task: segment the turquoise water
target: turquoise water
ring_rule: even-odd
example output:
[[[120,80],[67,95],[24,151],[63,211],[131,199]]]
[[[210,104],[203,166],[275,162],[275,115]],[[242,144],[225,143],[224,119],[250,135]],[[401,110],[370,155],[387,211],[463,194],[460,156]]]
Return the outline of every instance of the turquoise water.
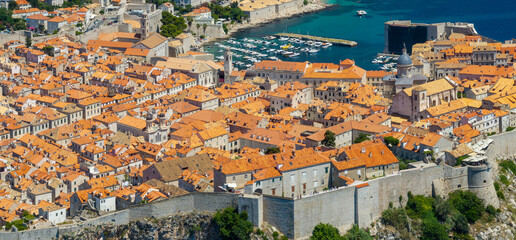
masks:
[[[485,36],[501,41],[516,37],[516,16],[515,12],[516,6],[516,0],[496,0],[492,1],[478,0],[363,0],[356,1],[343,0],[327,0],[331,4],[337,5],[329,9],[315,13],[277,21],[269,24],[235,33],[233,37],[240,39],[245,37],[250,38],[258,38],[280,32],[300,33],[326,37],[342,38],[357,41],[359,46],[353,48],[334,46],[311,55],[302,54],[289,60],[294,61],[329,62],[337,63],[341,60],[348,58],[356,60],[356,64],[368,70],[373,69],[378,69],[378,65],[372,64],[371,61],[378,52],[382,52],[384,47],[384,22],[391,20],[412,20],[412,22],[430,23],[439,22],[469,22],[474,23],[478,33]],[[364,17],[358,17],[355,12],[360,9],[367,11],[368,15]],[[214,47],[206,50],[220,56]]]

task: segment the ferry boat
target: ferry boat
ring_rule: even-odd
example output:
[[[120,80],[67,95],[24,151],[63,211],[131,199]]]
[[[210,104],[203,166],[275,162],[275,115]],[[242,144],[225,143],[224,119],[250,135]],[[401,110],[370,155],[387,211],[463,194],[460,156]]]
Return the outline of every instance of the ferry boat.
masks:
[[[363,10],[358,10],[357,13],[358,16],[362,16],[367,15],[367,12]]]

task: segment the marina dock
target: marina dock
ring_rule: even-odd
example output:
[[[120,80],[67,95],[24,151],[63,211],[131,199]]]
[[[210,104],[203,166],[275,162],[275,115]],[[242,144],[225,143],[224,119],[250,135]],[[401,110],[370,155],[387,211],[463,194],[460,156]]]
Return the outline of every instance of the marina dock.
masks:
[[[277,33],[276,36],[286,37],[293,38],[298,38],[304,40],[308,40],[326,42],[332,43],[334,45],[348,46],[351,47],[357,46],[358,43],[354,41],[342,39],[329,38],[307,35],[300,34],[286,33]]]

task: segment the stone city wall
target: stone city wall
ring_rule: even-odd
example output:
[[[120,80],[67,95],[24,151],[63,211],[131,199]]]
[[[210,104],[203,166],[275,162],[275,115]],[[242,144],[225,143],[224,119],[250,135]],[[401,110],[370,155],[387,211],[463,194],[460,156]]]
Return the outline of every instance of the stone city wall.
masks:
[[[330,223],[343,232],[354,224],[358,224],[361,228],[366,228],[380,217],[382,212],[389,207],[389,202],[396,206],[401,206],[406,203],[408,192],[417,195],[435,196],[437,187],[433,184],[440,179],[450,184],[448,188],[437,191],[439,195],[445,196],[450,192],[460,189],[473,191],[488,204],[492,204],[496,207],[498,203],[492,182],[490,168],[486,166],[453,168],[448,166],[431,165],[420,168],[415,168],[401,171],[397,174],[371,180],[367,182],[368,186],[357,186],[344,187],[319,194],[295,200],[294,205],[294,226],[285,226],[287,222],[281,222],[279,226],[270,222],[264,216],[264,220],[280,230],[286,229],[290,232],[281,231],[290,238],[301,239],[308,238],[316,225],[320,223]],[[291,235],[290,229],[294,229]]]
[[[489,138],[494,140],[486,151],[486,155],[490,161],[494,161],[497,157],[511,156],[516,155],[516,147],[514,146],[514,142],[516,139],[516,131],[509,131],[511,132],[506,132],[490,136]]]
[[[203,211],[211,212],[231,206],[249,210],[249,217],[255,226],[259,226],[262,222],[266,222],[290,238],[304,239],[309,237],[313,228],[320,223],[329,223],[344,231],[354,224],[367,228],[371,223],[380,217],[383,210],[387,209],[391,202],[396,206],[402,206],[406,201],[409,190],[412,194],[430,196],[440,195],[445,196],[450,192],[460,189],[473,191],[488,204],[492,204],[496,207],[498,203],[492,182],[493,169],[490,163],[483,166],[453,167],[430,164],[422,165],[415,168],[401,171],[392,175],[368,181],[366,185],[343,187],[318,194],[294,200],[289,198],[269,196],[248,196],[224,193],[193,193],[154,203],[138,206],[85,221],[84,223],[14,233],[0,232],[0,239],[47,239],[54,238],[63,233],[75,231],[79,228],[90,227],[104,223],[126,224],[133,220],[148,217],[160,218],[180,212]],[[495,140],[486,151],[490,159],[494,159],[494,153],[505,154],[514,154],[515,150],[510,145],[510,139],[516,136],[516,131],[493,136]]]
[[[63,234],[76,231],[82,228],[88,228],[103,224],[112,223],[119,225],[123,224],[127,224],[131,221],[149,217],[161,218],[181,212],[206,211],[211,212],[231,206],[236,207],[238,194],[216,193],[193,193],[186,195],[180,196],[151,204],[139,205],[123,210],[85,221],[77,224],[73,224],[41,229],[23,231],[19,232],[0,232],[0,239],[7,240],[51,239],[56,238]]]

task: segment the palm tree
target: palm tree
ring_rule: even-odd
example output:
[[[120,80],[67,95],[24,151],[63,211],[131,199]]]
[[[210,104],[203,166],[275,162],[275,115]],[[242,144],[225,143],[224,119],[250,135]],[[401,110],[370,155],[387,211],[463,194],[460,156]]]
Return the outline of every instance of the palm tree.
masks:
[[[206,22],[204,25],[203,23],[203,27],[204,35],[207,33],[205,33],[207,26]]]

